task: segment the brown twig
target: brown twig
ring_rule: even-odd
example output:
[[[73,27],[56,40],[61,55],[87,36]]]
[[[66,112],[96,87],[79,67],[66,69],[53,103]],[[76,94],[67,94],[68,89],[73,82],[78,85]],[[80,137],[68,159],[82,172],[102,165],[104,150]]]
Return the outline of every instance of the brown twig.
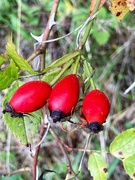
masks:
[[[45,41],[48,39],[52,28],[54,24],[52,23],[53,19],[55,16],[60,0],[54,0],[51,12],[50,13],[49,18],[47,23],[43,34],[42,43],[40,43],[38,49],[28,58],[28,62],[29,62],[34,59],[37,55],[42,55],[41,58],[42,62],[41,60],[41,70],[43,70],[45,66],[45,58],[44,60],[46,51],[46,45]]]
[[[55,15],[59,4],[60,0],[54,0],[52,9],[50,14],[49,19],[44,32],[43,35],[42,41],[43,43],[41,45],[42,52],[44,52],[44,50],[46,47],[46,43],[43,42],[46,41],[48,38],[50,34],[51,29],[54,24],[51,24],[52,17]]]
[[[50,14],[49,19],[44,32],[43,35],[42,42],[44,43],[41,43],[40,47],[32,56],[31,54],[31,58],[27,59],[30,61],[33,58],[40,54],[45,53],[46,45],[47,44],[43,42],[46,41],[48,38],[50,34],[52,26],[54,25],[50,23],[53,23],[51,22],[53,14],[55,16],[60,0],[54,0],[52,9]],[[37,175],[36,169],[38,161],[38,157],[40,149],[40,145],[37,147],[36,148],[34,158],[34,160],[31,171],[32,171],[32,176],[33,180],[36,180],[36,173]],[[40,135],[38,141],[39,142],[41,141],[43,136],[45,132],[45,128],[43,125],[40,131]],[[41,66],[41,71],[44,67],[44,65],[45,61],[43,58]]]
[[[34,159],[31,171],[33,180],[36,180],[36,176],[37,172],[36,170],[38,161],[38,157],[40,149],[40,145],[38,146],[37,146],[35,150]],[[38,142],[40,142],[41,141],[43,136],[45,132],[45,128],[46,129],[43,125],[42,128],[41,128],[39,137]]]
[[[41,72],[45,67],[45,61],[46,47],[46,43],[43,41],[46,41],[48,38],[50,34],[52,28],[54,24],[51,23],[53,22],[51,22],[54,15],[54,18],[59,4],[60,0],[54,0],[51,12],[49,18],[49,19],[44,32],[43,35],[42,42],[40,48],[42,53],[41,60]]]
[[[98,150],[90,150],[89,148],[85,150],[84,148],[75,148],[68,145],[63,142],[59,139],[55,138],[57,142],[58,142],[63,145],[64,148],[69,152],[75,151],[80,152],[84,152],[85,151],[90,153],[94,152],[98,152]]]
[[[37,50],[26,60],[29,62],[30,62],[36,57],[40,54],[41,54],[41,50]]]
[[[2,175],[9,177],[15,174],[20,174],[26,172],[30,172],[31,170],[31,168],[29,167],[24,167],[26,168],[22,168],[12,172],[3,174]],[[0,174],[1,176],[1,172]]]

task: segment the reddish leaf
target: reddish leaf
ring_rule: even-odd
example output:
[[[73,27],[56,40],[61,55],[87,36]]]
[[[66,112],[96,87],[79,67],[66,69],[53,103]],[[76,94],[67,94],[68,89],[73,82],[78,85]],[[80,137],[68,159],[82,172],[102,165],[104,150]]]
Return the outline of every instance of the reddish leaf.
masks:
[[[135,8],[135,0],[126,0],[127,6],[128,6],[130,11],[133,11]]]
[[[90,6],[90,15],[92,15],[95,7],[97,3],[97,0],[92,0]],[[107,0],[101,0],[100,6],[99,9],[101,8],[106,1]]]

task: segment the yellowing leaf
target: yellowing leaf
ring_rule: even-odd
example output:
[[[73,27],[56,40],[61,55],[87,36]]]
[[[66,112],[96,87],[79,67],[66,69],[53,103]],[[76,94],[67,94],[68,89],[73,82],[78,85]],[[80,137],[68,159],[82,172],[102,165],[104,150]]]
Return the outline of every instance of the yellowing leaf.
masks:
[[[134,155],[130,156],[123,160],[124,169],[125,169],[127,174],[134,180],[135,180],[135,154],[132,154]]]
[[[125,15],[129,12],[129,6],[128,8],[127,4],[125,0],[111,0],[111,6],[108,8],[111,10],[112,14],[113,14],[119,19],[117,20],[122,20]]]
[[[128,157],[134,154],[135,154],[135,128],[130,128],[132,129],[129,129],[123,132],[116,137],[113,141],[110,146],[110,153],[114,156],[120,159],[123,159]]]
[[[76,9],[74,7],[69,1],[65,0],[66,13],[69,14],[74,13]]]
[[[93,175],[93,180],[106,180],[107,178],[108,173],[107,170],[107,165],[103,158],[100,154],[96,153],[92,153],[89,157],[88,164],[88,170],[90,171],[91,175],[92,177]]]
[[[130,11],[133,11],[135,8],[135,0],[126,0],[127,6],[128,6]]]

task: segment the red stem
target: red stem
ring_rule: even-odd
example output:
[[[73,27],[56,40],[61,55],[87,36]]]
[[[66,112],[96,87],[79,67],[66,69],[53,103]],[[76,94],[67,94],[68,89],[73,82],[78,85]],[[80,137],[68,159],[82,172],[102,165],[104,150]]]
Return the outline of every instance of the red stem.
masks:
[[[57,10],[60,0],[54,0],[52,9],[50,14],[49,19],[46,26],[45,30],[43,34],[42,43],[40,47],[42,56],[40,57],[42,57],[41,64],[41,72],[45,67],[45,59],[46,47],[46,43],[43,41],[46,41],[48,38],[50,34],[53,24],[51,25],[50,23],[52,19],[53,13],[55,17],[55,14]]]
[[[52,9],[50,14],[49,19],[44,32],[43,35],[42,41],[46,41],[48,38],[51,31],[52,25],[50,28],[50,21],[52,17],[52,15],[56,13],[60,0],[54,0]],[[44,50],[46,47],[46,43],[43,42],[41,46],[42,48],[42,52],[44,52]]]
[[[31,171],[33,180],[36,180],[36,172],[37,174],[36,169],[38,161],[38,157],[40,149],[40,145],[37,147],[36,148],[34,158],[34,159]],[[43,125],[40,131],[40,135],[38,141],[39,143],[41,141],[43,136],[45,132],[45,128],[46,129]]]

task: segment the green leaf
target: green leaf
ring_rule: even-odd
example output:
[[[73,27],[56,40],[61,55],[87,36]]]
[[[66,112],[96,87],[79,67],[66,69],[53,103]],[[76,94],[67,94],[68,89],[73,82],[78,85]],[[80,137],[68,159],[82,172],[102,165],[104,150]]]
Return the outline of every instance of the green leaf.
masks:
[[[23,127],[24,127],[24,120],[21,118],[11,118],[9,114],[7,113],[5,114],[4,115],[5,123],[8,129],[10,129],[10,132],[14,134],[17,137],[25,144],[27,144],[28,140],[27,141],[26,133]],[[10,99],[17,88],[21,85],[22,85],[22,82],[19,81],[17,82],[9,89],[7,94],[5,95],[3,103],[3,109],[5,108],[5,104],[8,102],[9,102]]]
[[[80,53],[80,52],[77,51],[69,54],[66,54],[66,55],[56,60],[46,68],[42,71],[45,72],[46,72],[50,70],[61,66],[67,62],[68,62],[72,59],[81,54]]]
[[[73,61],[74,60],[71,60],[66,64],[64,64],[62,68],[56,68],[53,70],[47,73],[43,76],[42,80],[47,82],[51,84],[52,85],[54,85],[57,81],[70,74],[74,73],[74,68],[78,69],[77,68],[76,65]],[[67,67],[68,63],[70,63],[70,64],[65,70],[64,72],[63,69],[64,71],[64,69],[66,65]],[[70,61],[72,61],[71,64]],[[62,74],[62,70],[63,72]]]
[[[1,71],[0,72],[0,78],[1,82],[0,85],[0,90],[6,89],[9,85],[17,79],[19,75],[18,70],[18,69],[13,61],[11,60],[10,64],[9,65],[5,70]]]
[[[5,61],[6,63],[6,59],[4,55],[0,55],[0,67]]]
[[[75,63],[73,62],[70,67],[70,68],[67,69],[62,75],[60,79],[61,79],[68,75],[73,73],[74,71]]]
[[[26,145],[28,144],[28,140],[26,134],[24,120],[23,118],[12,118],[8,115],[10,114],[5,114],[4,117],[5,121],[6,119],[5,123],[7,127],[13,135],[15,135],[18,139],[19,137],[20,141]]]
[[[35,71],[34,71],[26,60],[16,52],[14,44],[13,45],[12,40],[10,40],[7,44],[6,48],[6,52],[8,56],[12,59],[18,68],[24,71],[26,71],[30,73],[31,74],[35,74]]]
[[[117,27],[119,22],[117,18],[118,17],[112,16],[111,18],[111,22],[110,27],[114,29],[116,29],[116,27]]]
[[[128,157],[123,160],[123,164],[126,172],[131,178],[135,180],[135,154],[133,155]]]
[[[56,68],[56,69],[47,73],[43,76],[42,80],[49,83],[54,79],[61,70],[61,68]]]
[[[103,158],[102,156],[97,153],[93,153],[89,156],[88,165],[88,169],[93,177],[94,180],[106,180],[107,178],[107,173],[108,175],[107,171],[107,167],[106,163]]]
[[[10,131],[13,134],[24,144],[32,143],[32,141],[35,136],[35,135],[38,131],[38,126],[41,120],[42,112],[43,111],[39,110],[34,112],[29,115],[27,115],[22,118],[12,118],[8,113],[4,114],[5,123],[7,127]],[[3,103],[3,109],[5,108],[5,104],[9,101],[16,89],[21,85],[22,85],[22,82],[18,81],[11,87],[6,95],[5,95]]]
[[[99,10],[98,17],[98,18],[102,19],[106,19],[108,17],[108,13],[106,8],[104,7],[103,7]]]
[[[92,34],[94,38],[99,45],[103,45],[107,43],[110,37],[110,33],[107,31],[99,31],[96,29],[94,29],[93,34]]]
[[[20,174],[15,174],[9,177],[2,177],[2,179],[0,180],[23,180]]]
[[[30,115],[24,116],[24,122],[25,126],[24,128],[26,132],[26,136],[28,140],[28,143],[32,143],[31,144],[35,142],[33,141],[36,136],[35,136],[38,131],[39,124],[41,123],[41,118],[43,115],[42,116],[42,111],[40,108],[40,110],[30,113]]]
[[[135,128],[130,128],[132,129],[129,129],[125,131],[116,137],[112,143],[111,142],[110,149],[110,153],[116,157],[120,159],[127,158],[127,157],[132,155],[135,154]]]
[[[83,81],[87,81],[85,83],[84,92],[88,90],[87,89],[91,88],[90,87],[91,85],[94,90],[95,88],[95,84],[93,79],[94,71],[94,70],[90,63],[85,59],[84,58],[83,74],[82,72]]]

